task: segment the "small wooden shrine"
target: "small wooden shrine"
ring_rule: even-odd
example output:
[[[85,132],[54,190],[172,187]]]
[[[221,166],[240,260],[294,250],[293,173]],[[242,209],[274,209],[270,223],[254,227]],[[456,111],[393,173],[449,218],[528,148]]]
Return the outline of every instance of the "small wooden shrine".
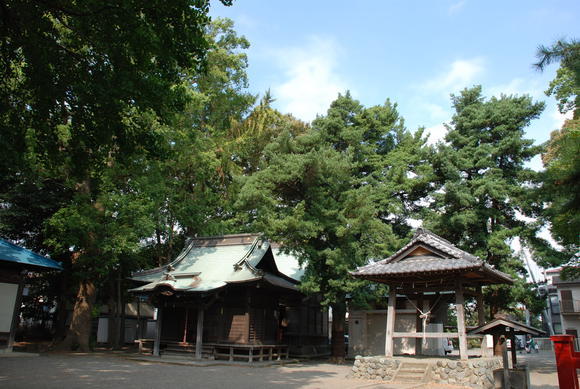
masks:
[[[546,336],[545,332],[538,329],[510,319],[506,317],[496,317],[495,319],[483,325],[469,331],[469,335],[492,335],[494,340],[494,355],[501,356],[502,354],[502,350],[501,346],[504,340],[510,339],[511,344],[512,366],[516,367],[517,361],[516,344],[516,335],[535,336]]]
[[[305,297],[298,289],[300,271],[289,266],[288,261],[296,258],[280,253],[258,234],[239,234],[223,236],[191,239],[178,257],[166,266],[133,274],[132,279],[143,284],[130,292],[147,297],[157,309],[157,329],[154,344],[154,356],[164,352],[191,352],[197,358],[258,360],[287,357],[290,352],[297,354],[308,353],[303,347],[309,344],[311,353],[321,349],[327,343],[328,317],[315,299]]]
[[[391,256],[385,259],[359,268],[351,274],[355,277],[389,285],[390,289],[388,302],[385,345],[385,356],[393,356],[393,338],[458,338],[460,359],[467,359],[467,342],[465,320],[465,295],[476,296],[479,325],[485,324],[482,286],[493,284],[512,284],[513,280],[506,274],[495,269],[480,259],[456,247],[450,242],[423,228],[419,228],[410,242]],[[441,292],[454,292],[457,317],[457,332],[425,332],[425,325],[431,313],[441,301]],[[395,332],[395,324],[397,295],[419,302],[425,298],[425,293],[430,293],[431,303],[427,309],[422,303],[415,307],[417,311],[417,327],[415,332]]]

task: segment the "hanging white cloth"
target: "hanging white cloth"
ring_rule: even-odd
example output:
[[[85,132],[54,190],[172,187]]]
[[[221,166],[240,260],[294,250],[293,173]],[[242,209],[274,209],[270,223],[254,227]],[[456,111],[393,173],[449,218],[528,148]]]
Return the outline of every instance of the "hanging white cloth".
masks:
[[[419,318],[422,319],[422,346],[426,346],[427,342],[426,337],[426,328],[427,324],[429,321],[431,313],[431,310],[436,306],[439,301],[440,297],[441,299],[441,295],[440,294],[434,304],[430,305],[430,309],[428,311],[424,312],[418,307],[409,299],[407,295],[405,295],[405,297],[410,303],[419,313]]]

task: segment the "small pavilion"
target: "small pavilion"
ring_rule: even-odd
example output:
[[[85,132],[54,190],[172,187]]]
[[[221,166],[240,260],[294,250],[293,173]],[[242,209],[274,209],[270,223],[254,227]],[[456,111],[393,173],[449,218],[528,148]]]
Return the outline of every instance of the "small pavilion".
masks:
[[[505,339],[509,339],[511,343],[511,349],[512,365],[514,368],[517,364],[516,345],[516,335],[535,336],[546,336],[545,332],[538,329],[510,319],[506,317],[496,317],[495,319],[483,325],[469,331],[469,334],[476,335],[484,335],[488,334],[493,336],[494,342],[494,354],[500,356],[502,355],[502,350],[499,346],[502,344],[501,337]]]
[[[26,274],[32,272],[63,270],[61,264],[49,258],[42,256],[24,248],[13,244],[3,239],[0,239],[0,352],[11,352],[13,346],[16,328],[18,323],[18,318],[21,306],[23,288]]]
[[[512,284],[513,280],[506,274],[495,269],[479,258],[458,248],[448,241],[425,229],[419,227],[410,242],[388,258],[359,268],[350,274],[355,277],[389,285],[390,289],[388,303],[386,329],[385,356],[393,357],[393,338],[458,338],[460,359],[467,360],[467,340],[465,318],[465,296],[474,296],[477,302],[478,322],[480,326],[485,324],[482,286],[494,284]],[[440,300],[441,292],[454,292],[457,318],[457,332],[424,332],[430,314]],[[415,332],[395,332],[396,302],[398,294],[418,302],[417,313],[417,327]],[[426,293],[437,297],[434,304],[425,309],[422,303]]]

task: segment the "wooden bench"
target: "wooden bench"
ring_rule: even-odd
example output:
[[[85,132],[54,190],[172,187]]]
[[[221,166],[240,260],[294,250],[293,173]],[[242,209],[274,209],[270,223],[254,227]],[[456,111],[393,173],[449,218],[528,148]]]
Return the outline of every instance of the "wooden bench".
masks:
[[[218,359],[219,357],[226,358],[230,361],[237,359],[247,360],[250,364],[256,360],[263,362],[265,359],[269,361],[276,360],[288,359],[289,354],[288,349],[288,345],[255,345],[233,344],[212,344],[215,358]]]
[[[151,353],[153,352],[154,339],[137,339],[133,341],[137,344],[138,344],[139,349],[139,353],[142,354],[146,351],[146,352]]]

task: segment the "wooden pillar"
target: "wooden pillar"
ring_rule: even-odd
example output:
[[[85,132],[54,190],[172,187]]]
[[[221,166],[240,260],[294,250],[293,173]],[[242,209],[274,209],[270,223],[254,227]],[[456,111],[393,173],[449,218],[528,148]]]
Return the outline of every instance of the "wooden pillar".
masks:
[[[483,300],[483,294],[481,286],[477,286],[476,289],[476,301],[478,317],[478,326],[483,326],[485,323],[485,308]]]
[[[423,319],[420,318],[421,313],[416,311],[416,332],[418,333],[427,330],[423,326]],[[423,338],[415,338],[415,355],[422,355]],[[423,296],[423,293],[419,292],[416,303],[417,307],[422,311],[425,311]]]
[[[184,328],[183,332],[182,343],[186,343],[187,341],[188,324],[189,318],[189,307],[186,307],[185,310],[185,315]]]
[[[140,304],[141,298],[138,294],[137,299],[137,314],[136,333],[136,337],[137,339],[141,339],[142,337],[142,327],[141,323]]]
[[[385,351],[385,355],[388,357],[392,357],[394,351],[393,336],[395,324],[396,291],[394,287],[390,287],[389,297],[388,302],[387,319],[386,326]]]
[[[459,341],[459,352],[461,360],[468,360],[467,349],[467,343],[465,323],[464,300],[463,290],[463,286],[459,281],[456,288],[456,306],[457,322]]]
[[[161,303],[157,309],[156,331],[156,338],[155,336],[153,355],[156,356],[160,356],[160,349],[161,333],[162,329],[163,309],[163,303]]]
[[[501,345],[502,354],[503,368],[503,388],[510,388],[509,365],[509,361],[507,347],[507,339],[505,336],[501,336],[502,341],[500,339]]]
[[[513,327],[510,331],[509,335],[511,346],[512,367],[512,368],[516,368],[517,359],[516,348],[517,342],[516,344],[516,339],[514,330]]]
[[[196,324],[197,329],[196,340],[196,348],[195,355],[196,359],[201,359],[202,357],[202,352],[203,332],[204,310],[204,309],[201,303],[198,308],[197,325]]]

